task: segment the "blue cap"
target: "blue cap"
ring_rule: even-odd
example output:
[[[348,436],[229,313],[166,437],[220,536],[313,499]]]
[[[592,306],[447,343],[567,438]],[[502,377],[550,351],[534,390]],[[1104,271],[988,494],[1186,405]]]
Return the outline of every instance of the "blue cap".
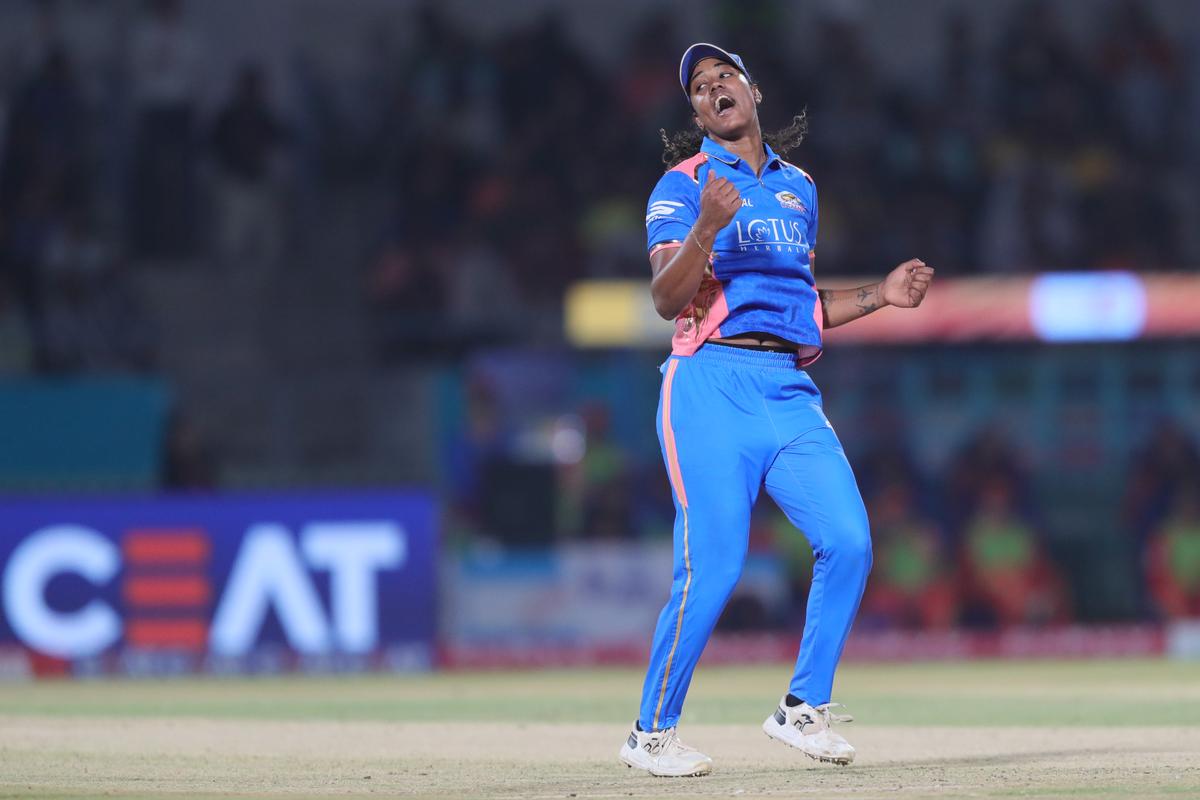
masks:
[[[753,81],[740,56],[729,52],[715,45],[701,42],[691,45],[684,53],[680,63],[680,83],[685,95],[691,96],[688,87],[692,71],[696,63],[705,58],[716,58],[733,65],[745,75],[748,81]]]

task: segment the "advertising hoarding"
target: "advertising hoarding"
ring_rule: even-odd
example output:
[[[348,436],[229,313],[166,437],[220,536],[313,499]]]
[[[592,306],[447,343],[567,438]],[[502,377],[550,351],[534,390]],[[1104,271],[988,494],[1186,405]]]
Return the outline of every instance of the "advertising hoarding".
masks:
[[[433,501],[422,493],[249,496],[192,496],[0,502],[0,645],[76,671],[269,670],[292,668],[427,668],[432,665],[436,628],[436,533]]]

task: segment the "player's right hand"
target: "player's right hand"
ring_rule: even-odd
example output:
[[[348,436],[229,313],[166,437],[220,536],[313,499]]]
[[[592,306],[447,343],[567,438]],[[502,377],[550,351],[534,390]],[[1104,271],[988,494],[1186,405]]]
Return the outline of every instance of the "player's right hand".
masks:
[[[698,225],[715,233],[729,224],[741,205],[740,194],[731,182],[724,178],[714,178],[714,171],[710,169],[700,197],[700,209]]]

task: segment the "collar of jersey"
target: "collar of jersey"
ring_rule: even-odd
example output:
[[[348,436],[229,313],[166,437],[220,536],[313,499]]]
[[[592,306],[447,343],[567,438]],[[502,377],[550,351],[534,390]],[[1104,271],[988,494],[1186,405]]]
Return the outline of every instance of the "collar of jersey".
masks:
[[[701,152],[728,165],[736,167],[742,160],[739,156],[733,154],[707,136],[702,141]],[[775,165],[782,160],[764,141],[763,145],[767,158],[765,166]]]

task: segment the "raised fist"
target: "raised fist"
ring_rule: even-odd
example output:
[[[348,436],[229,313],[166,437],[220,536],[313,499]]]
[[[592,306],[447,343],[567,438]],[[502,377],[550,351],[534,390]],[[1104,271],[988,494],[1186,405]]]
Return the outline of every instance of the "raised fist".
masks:
[[[729,224],[741,205],[740,193],[728,179],[714,177],[714,171],[710,169],[700,197],[700,209],[698,225],[715,233]]]

